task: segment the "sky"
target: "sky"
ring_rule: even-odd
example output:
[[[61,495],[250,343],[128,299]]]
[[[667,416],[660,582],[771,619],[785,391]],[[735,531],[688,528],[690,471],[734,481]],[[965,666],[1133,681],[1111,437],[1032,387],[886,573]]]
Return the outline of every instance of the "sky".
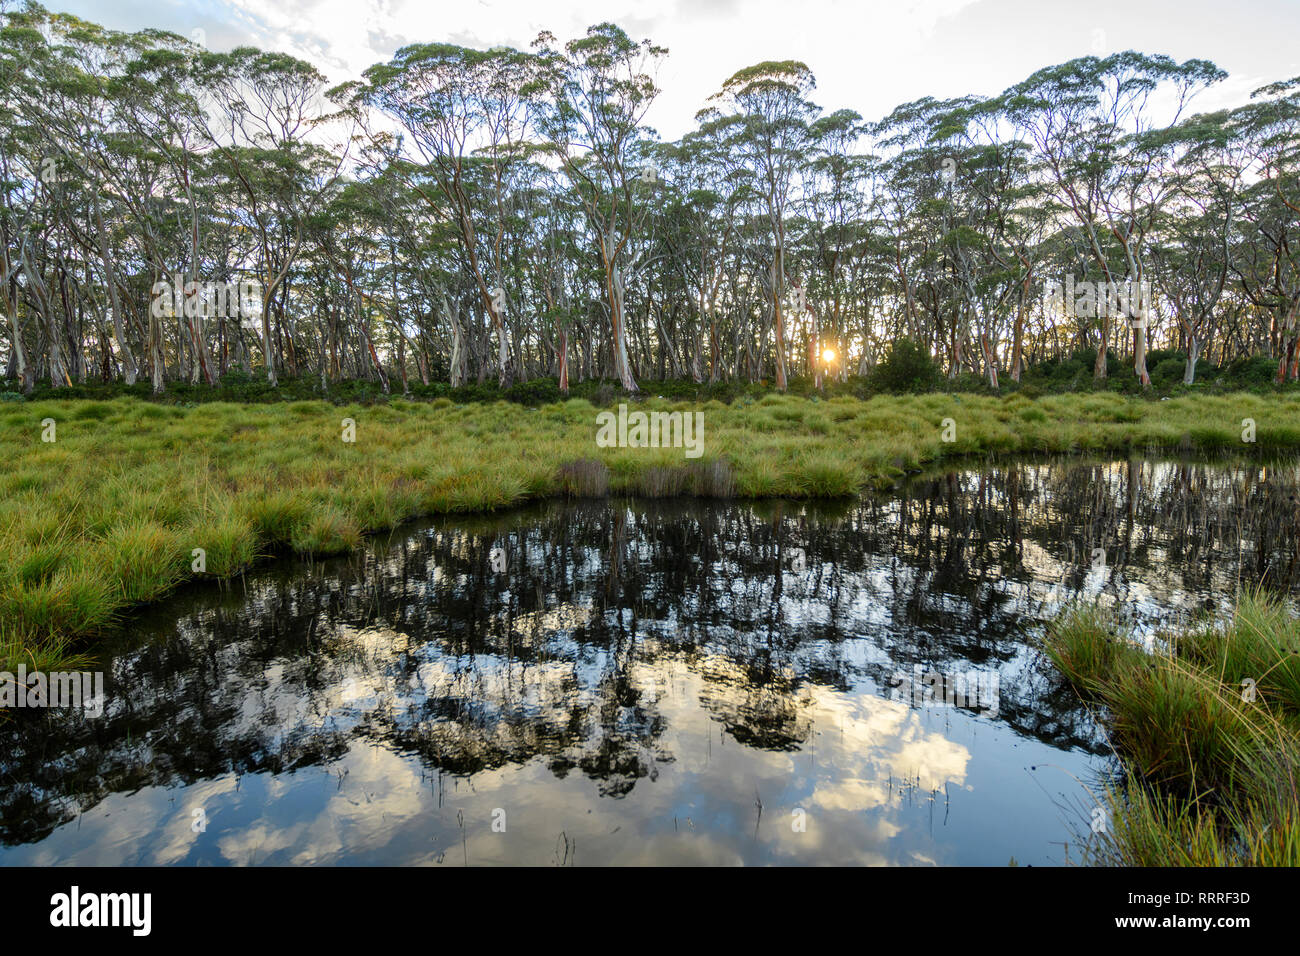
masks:
[[[649,38],[670,51],[657,77],[662,91],[646,120],[666,139],[675,139],[693,127],[693,116],[736,70],[764,60],[803,60],[818,78],[813,100],[828,111],[849,107],[870,121],[882,118],[900,104],[926,96],[994,95],[1039,69],[1080,56],[1132,49],[1174,57],[1210,59],[1230,77],[1199,95],[1193,112],[1238,105],[1263,84],[1300,76],[1300,0],[857,0],[454,0],[45,0],[45,5],[122,31],[157,27],[195,38],[218,51],[244,44],[289,53],[311,62],[335,84],[353,78],[408,43],[440,41],[481,48],[507,44],[525,50],[542,29],[562,41],[581,34],[591,24],[613,20],[635,39]]]

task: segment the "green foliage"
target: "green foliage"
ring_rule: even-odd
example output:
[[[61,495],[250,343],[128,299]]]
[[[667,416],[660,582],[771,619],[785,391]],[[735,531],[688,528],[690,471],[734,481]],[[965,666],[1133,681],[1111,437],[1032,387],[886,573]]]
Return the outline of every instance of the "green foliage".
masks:
[[[1230,621],[1203,623],[1165,635],[1148,651],[1118,629],[1110,617],[1095,609],[1079,608],[1060,616],[1051,626],[1045,641],[1046,655],[1085,697],[1102,705],[1110,737],[1124,763],[1123,783],[1106,786],[1103,797],[1111,809],[1111,826],[1090,838],[1083,852],[1089,862],[1131,866],[1299,865],[1300,857],[1300,793],[1295,767],[1300,766],[1300,623],[1281,601],[1256,594],[1243,594]]]
[[[885,357],[880,361],[870,376],[871,385],[878,391],[900,394],[925,392],[936,388],[940,380],[940,370],[928,352],[909,339],[901,339],[893,343]]]
[[[1163,358],[1157,362],[1148,357],[1148,370],[1153,386],[1163,389],[1168,389],[1178,384],[1182,383],[1186,367],[1186,357],[1175,357]],[[1203,374],[1213,369],[1198,365],[1198,374]]]
[[[1240,359],[1230,364],[1223,370],[1222,378],[1241,387],[1266,387],[1275,385],[1279,364],[1277,359],[1260,356]]]

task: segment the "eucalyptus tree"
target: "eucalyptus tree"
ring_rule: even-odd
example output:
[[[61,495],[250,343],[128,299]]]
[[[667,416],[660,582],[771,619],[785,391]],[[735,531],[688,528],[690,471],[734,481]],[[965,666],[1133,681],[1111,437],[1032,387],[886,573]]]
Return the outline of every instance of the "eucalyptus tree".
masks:
[[[951,299],[945,259],[945,237],[954,222],[953,181],[959,168],[954,146],[935,141],[939,123],[958,104],[926,98],[901,105],[870,128],[878,149],[883,153],[880,171],[885,195],[881,207],[881,225],[889,238],[894,288],[902,305],[905,336],[934,353],[942,352],[944,336],[944,315],[950,309]],[[959,362],[954,340],[948,342],[950,374],[956,375]]]
[[[574,197],[559,181],[555,172],[541,164],[530,164],[528,181],[520,196],[520,205],[526,221],[532,226],[530,239],[521,250],[527,261],[526,277],[534,312],[538,317],[538,337],[549,367],[554,369],[560,391],[567,396],[570,386],[570,340],[581,318],[580,301],[584,298],[579,278],[580,262],[591,254],[580,240],[582,213]]]
[[[1243,191],[1241,208],[1242,228],[1231,253],[1232,270],[1243,295],[1266,322],[1253,339],[1265,353],[1278,359],[1278,381],[1296,377],[1300,360],[1296,318],[1300,305],[1300,235],[1294,215],[1283,198],[1286,188],[1295,189],[1300,184],[1294,176],[1279,175],[1254,182]]]
[[[1235,235],[1240,226],[1244,190],[1251,163],[1248,139],[1243,133],[1241,111],[1220,111],[1191,117],[1165,133],[1177,154],[1168,172],[1176,194],[1163,212],[1157,238],[1151,245],[1150,256],[1159,269],[1159,289],[1172,305],[1186,359],[1183,381],[1187,386],[1194,383],[1197,363],[1207,339],[1214,339],[1214,327],[1231,274]]]
[[[526,90],[538,106],[538,127],[549,154],[557,161],[577,197],[600,257],[614,374],[629,393],[640,390],[630,368],[625,298],[630,242],[643,217],[646,191],[636,189],[638,180],[653,184],[658,172],[635,165],[639,144],[652,134],[642,123],[659,90],[653,74],[668,51],[647,39],[637,42],[611,22],[590,27],[585,35],[558,46],[553,35],[544,31],[536,40],[538,77]]]
[[[921,170],[929,172],[937,154],[941,167],[938,176],[926,175],[926,180],[941,183],[932,202],[923,207],[941,234],[936,244],[939,288],[945,308],[936,310],[936,325],[943,310],[950,313],[950,376],[955,377],[965,368],[983,368],[991,386],[997,388],[999,361],[996,352],[1003,304],[1012,288],[997,257],[995,229],[996,210],[1002,198],[1002,170],[994,154],[968,138],[970,115],[983,104],[977,98],[967,97],[949,101],[926,101],[916,116],[924,142],[915,149]]]
[[[424,169],[433,178],[455,222],[467,267],[498,338],[498,383],[505,388],[515,379],[505,308],[504,241],[528,130],[530,101],[522,94],[533,74],[532,57],[515,50],[499,48],[481,51],[445,43],[404,46],[388,64],[372,66],[365,74],[366,85],[356,88],[353,94],[399,122],[418,152]]]
[[[386,211],[375,195],[382,181],[371,179],[364,182],[347,182],[330,197],[329,203],[308,221],[311,244],[319,253],[332,274],[342,285],[342,323],[333,323],[333,330],[342,331],[341,341],[346,344],[354,329],[356,366],[364,377],[379,380],[385,393],[389,392],[390,384],[375,343],[374,318],[386,315],[391,319],[394,303],[385,303],[382,298],[380,265],[386,253],[392,267],[393,249],[385,240]]]
[[[244,224],[256,238],[261,286],[262,343],[268,382],[277,384],[276,364],[283,364],[287,346],[290,371],[296,371],[293,324],[282,306],[287,295],[280,294],[277,338],[272,338],[271,313],[302,247],[306,221],[328,198],[347,156],[347,150],[332,151],[309,141],[308,135],[330,116],[324,99],[325,77],[312,65],[287,55],[242,47],[227,53],[203,52],[194,67],[202,83],[201,128],[205,142],[213,152],[214,170],[237,186],[242,196]]]
[[[1256,215],[1275,267],[1267,296],[1271,298],[1281,341],[1278,381],[1300,378],[1300,300],[1295,291],[1295,230],[1300,224],[1300,76],[1260,88],[1252,94],[1252,103],[1238,111],[1240,131],[1250,146],[1252,157],[1258,164],[1256,171],[1264,180],[1251,189],[1253,200],[1249,207]],[[1262,194],[1270,191],[1274,195],[1267,201]]]
[[[754,192],[760,196],[770,230],[771,252],[768,286],[774,342],[777,389],[785,390],[787,386],[786,322],[784,313],[786,240],[789,209],[795,198],[798,175],[810,140],[809,123],[821,110],[807,98],[815,87],[815,77],[806,65],[797,61],[764,61],[739,71],[724,82],[720,91],[710,99],[722,103],[739,121],[741,134],[732,140],[745,165],[754,173]],[[711,120],[720,114],[706,114]]]
[[[22,13],[8,13],[0,30],[0,307],[3,311],[3,328],[9,339],[9,355],[4,377],[16,379],[23,393],[31,393],[36,381],[36,363],[29,359],[25,339],[27,332],[20,307],[22,295],[17,276],[22,266],[20,248],[34,212],[33,194],[39,169],[40,128],[27,121],[25,87],[32,85],[30,49],[44,40]]]
[[[100,213],[105,180],[117,175],[119,158],[108,148],[114,128],[105,121],[115,113],[114,79],[148,39],[108,30],[65,14],[51,14],[34,4],[23,11],[8,14],[3,37],[7,60],[12,56],[18,66],[9,89],[26,124],[39,136],[39,152],[30,157],[36,176],[33,189],[44,196],[63,236],[83,245],[87,255],[99,258],[112,308],[115,345],[128,384],[135,381],[138,366],[127,333],[118,277],[118,250],[110,249],[109,232]],[[29,236],[19,239],[20,261],[31,293],[44,320],[51,380],[57,386],[68,382],[60,347],[68,315],[58,315],[40,271],[38,254]],[[83,204],[95,213],[94,228],[84,227]]]
[[[960,183],[968,202],[967,221],[978,236],[978,246],[984,257],[981,267],[984,285],[995,291],[995,302],[981,314],[981,349],[991,386],[998,385],[999,343],[1007,313],[1012,313],[1010,349],[1006,360],[1013,380],[1019,381],[1024,365],[1024,344],[1040,268],[1044,256],[1043,239],[1052,219],[1040,180],[1033,176],[1031,149],[1005,121],[1005,104],[1000,98],[980,99],[970,98],[938,117],[933,138],[944,138],[953,153],[950,179]]]
[[[705,326],[708,330],[708,381],[719,382],[722,373],[719,328],[722,285],[738,227],[737,216],[739,208],[752,191],[752,174],[740,164],[729,143],[738,123],[734,118],[714,118],[704,118],[703,123],[664,150],[672,188],[666,201],[668,227],[665,238],[669,261],[693,297],[697,322],[689,360],[691,376],[696,383],[704,380]]]
[[[803,191],[811,267],[807,294],[816,293],[821,309],[813,312],[812,348],[813,374],[819,376],[821,368],[836,363],[841,378],[848,373],[847,313],[853,287],[851,262],[862,243],[860,224],[868,214],[869,193],[866,188],[873,159],[856,151],[868,128],[860,115],[851,110],[843,109],[816,119],[808,129],[811,147]],[[827,335],[833,357],[827,360],[822,335]]]
[[[1131,283],[1143,282],[1143,244],[1171,189],[1160,173],[1165,141],[1152,116],[1150,100],[1158,90],[1166,96],[1166,125],[1176,124],[1192,95],[1227,75],[1208,61],[1191,59],[1180,64],[1168,57],[1127,51],[1104,58],[1084,57],[1036,73],[1004,94],[1008,117],[1027,134],[1036,147],[1042,167],[1059,200],[1070,213],[1086,242],[1089,253],[1108,284],[1114,286],[1117,266],[1123,266]],[[1111,330],[1109,310],[1099,309],[1096,379],[1107,376],[1106,356]],[[1133,323],[1136,375],[1149,385],[1145,364],[1146,327],[1143,320]],[[1107,253],[1107,239],[1113,242],[1118,257]]]
[[[198,119],[200,92],[194,69],[201,52],[194,44],[168,34],[158,34],[154,45],[139,52],[115,83],[116,125],[120,126],[125,152],[142,151],[147,158],[156,158],[170,175],[163,188],[180,194],[187,211],[189,241],[188,272],[191,282],[201,282],[201,245],[205,228],[213,218],[208,212],[214,194],[204,186],[208,174],[199,147],[203,136]],[[203,314],[209,303],[184,309],[188,324],[188,345],[192,358],[190,380],[215,385],[218,373],[210,354]],[[123,200],[142,227],[153,233],[154,212],[171,213],[167,203],[144,204],[145,189],[128,185],[122,192]],[[162,243],[151,242],[157,279],[166,274],[168,265]],[[225,336],[225,313],[215,315],[216,338],[219,343]],[[177,342],[178,370],[185,349]],[[173,271],[174,281],[181,281],[181,276]]]
[[[431,210],[423,198],[408,186],[410,180],[401,161],[391,152],[382,154],[379,164],[369,169],[364,181],[382,218],[376,225],[388,249],[391,322],[397,337],[396,365],[406,387],[406,356],[408,352],[414,359],[422,384],[431,384],[430,346],[437,340],[432,320],[438,313],[437,281],[452,258],[450,250],[456,242],[446,216],[436,209]]]

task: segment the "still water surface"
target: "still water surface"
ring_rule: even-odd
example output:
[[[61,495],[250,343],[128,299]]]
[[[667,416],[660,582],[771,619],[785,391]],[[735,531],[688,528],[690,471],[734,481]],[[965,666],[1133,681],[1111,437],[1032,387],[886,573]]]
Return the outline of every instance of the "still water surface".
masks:
[[[358,555],[322,562],[281,559],[225,586],[195,585],[134,618],[104,654],[107,703],[103,716],[22,712],[0,725],[0,864],[901,864],[1052,865],[1076,859],[1091,805],[1086,791],[1114,768],[1099,728],[1035,648],[1044,623],[1072,600],[1101,601],[1143,631],[1222,610],[1239,583],[1263,581],[1295,596],[1300,578],[1300,466],[1294,464],[1072,460],[1004,463],[918,477],[892,493],[844,503],[645,501],[554,502],[497,516],[443,519],[370,540]]]

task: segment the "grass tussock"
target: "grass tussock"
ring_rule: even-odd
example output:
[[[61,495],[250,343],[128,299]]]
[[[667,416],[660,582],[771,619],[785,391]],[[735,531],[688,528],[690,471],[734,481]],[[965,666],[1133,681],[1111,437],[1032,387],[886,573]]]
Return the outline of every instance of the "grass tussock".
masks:
[[[51,636],[43,640],[33,641],[29,638],[19,638],[0,630],[0,671],[14,674],[20,665],[24,665],[29,673],[36,671],[47,672],[59,670],[64,671],[83,668],[94,660],[88,655],[76,653],[68,639]]]
[[[725,461],[713,461],[676,464],[652,465],[634,472],[628,480],[624,490],[642,497],[663,498],[686,496],[710,498],[729,498],[735,495],[735,477],[730,465]]]
[[[1097,611],[1080,610],[1064,615],[1050,628],[1045,647],[1048,657],[1085,697],[1099,705],[1113,745],[1125,768],[1123,780],[1108,787],[1102,797],[1109,808],[1109,826],[1089,843],[1085,856],[1092,863],[1130,866],[1300,865],[1300,698],[1295,697],[1294,670],[1300,651],[1300,624],[1281,602],[1255,594],[1243,594],[1230,622],[1201,625],[1164,637],[1150,653],[1122,635]]]
[[[194,576],[227,577],[277,549],[329,555],[354,548],[364,535],[421,515],[490,511],[557,494],[588,497],[615,493],[655,496],[835,498],[890,485],[906,472],[969,454],[1177,448],[1240,442],[1243,419],[1254,420],[1258,447],[1300,446],[1300,394],[1181,397],[1159,403],[1100,392],[1031,398],[929,393],[903,396],[811,398],[770,394],[694,404],[659,398],[633,404],[648,412],[702,412],[701,458],[687,457],[685,447],[598,447],[598,404],[581,397],[529,407],[503,401],[392,403],[385,406],[337,405],[311,400],[250,405],[211,400],[192,407],[160,406],[130,396],[104,401],[53,399],[15,403],[0,418],[0,624],[7,639],[32,649],[96,633],[134,604],[154,600]],[[1296,686],[1296,669],[1288,664],[1269,671],[1264,685],[1274,694]],[[43,419],[57,421],[57,441],[41,441]],[[344,418],[355,421],[355,441],[345,441]],[[195,548],[206,552],[205,571],[194,569]],[[1224,666],[1256,667],[1249,657]]]
[[[609,469],[603,462],[588,458],[583,458],[561,465],[557,479],[562,492],[566,497],[583,498],[597,498],[607,496],[609,489]]]

